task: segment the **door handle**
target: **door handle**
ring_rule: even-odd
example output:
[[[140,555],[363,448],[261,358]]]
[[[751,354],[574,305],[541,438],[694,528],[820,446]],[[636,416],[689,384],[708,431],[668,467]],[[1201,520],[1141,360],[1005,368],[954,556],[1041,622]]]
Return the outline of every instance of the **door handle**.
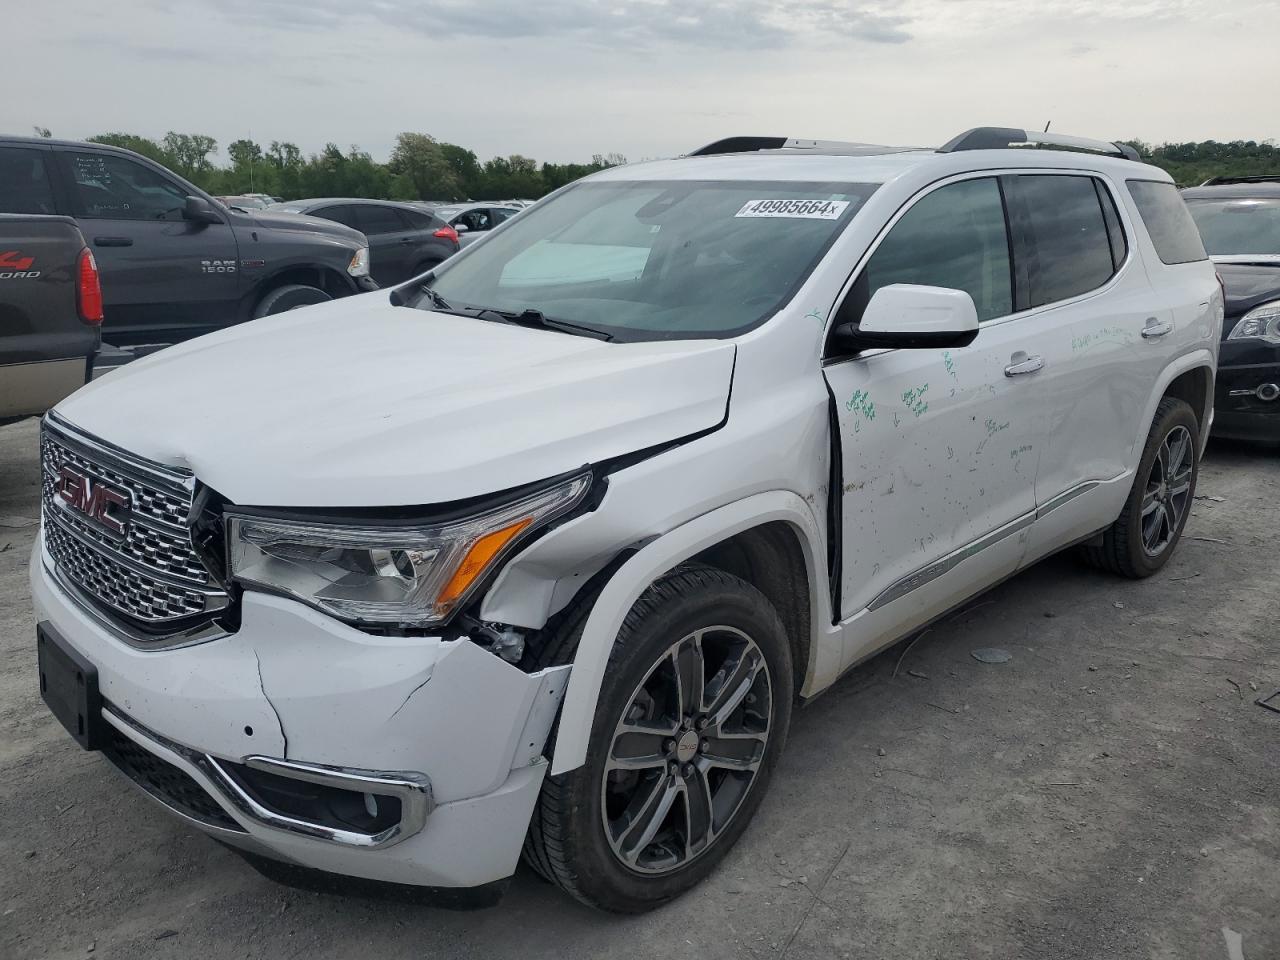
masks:
[[[1166,335],[1173,330],[1173,326],[1172,322],[1159,320],[1155,316],[1147,319],[1141,336],[1146,339],[1155,339]]]
[[[399,241],[400,244],[406,244],[404,245],[410,244],[414,242],[413,238],[409,238],[401,238]]]
[[[1036,355],[1029,355],[1023,351],[1017,351],[1011,357],[1011,362],[1004,370],[1006,377],[1012,377],[1034,373],[1042,369],[1044,365],[1043,357]]]
[[[98,236],[94,237],[94,246],[109,247],[127,247],[133,245],[133,239],[128,237],[112,236]]]

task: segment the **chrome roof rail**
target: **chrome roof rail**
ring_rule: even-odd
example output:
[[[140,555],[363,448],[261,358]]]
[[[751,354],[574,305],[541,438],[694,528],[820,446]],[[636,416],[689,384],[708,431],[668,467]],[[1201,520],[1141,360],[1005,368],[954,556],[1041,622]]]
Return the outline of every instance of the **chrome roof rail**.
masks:
[[[1011,147],[1040,146],[1076,151],[1097,153],[1141,162],[1141,158],[1135,149],[1127,144],[1092,139],[1056,133],[1027,131],[1019,128],[979,127],[962,133],[939,148],[938,152],[945,153],[971,150],[1006,149]]]

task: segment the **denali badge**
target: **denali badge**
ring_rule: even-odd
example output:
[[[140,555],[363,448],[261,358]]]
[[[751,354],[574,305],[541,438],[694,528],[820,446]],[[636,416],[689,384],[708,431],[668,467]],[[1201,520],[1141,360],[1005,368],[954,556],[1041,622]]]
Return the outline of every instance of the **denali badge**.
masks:
[[[104,529],[118,536],[123,536],[132,503],[128,494],[99,482],[66,466],[61,466],[57,482],[57,492],[65,504],[94,521]]]

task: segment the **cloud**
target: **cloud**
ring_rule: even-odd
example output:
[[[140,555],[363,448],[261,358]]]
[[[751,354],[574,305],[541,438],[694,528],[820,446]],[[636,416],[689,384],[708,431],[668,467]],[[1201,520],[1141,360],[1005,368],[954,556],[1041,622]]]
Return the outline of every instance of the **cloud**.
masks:
[[[625,52],[673,46],[722,50],[778,49],[815,36],[878,43],[903,43],[911,39],[906,16],[877,10],[855,0],[539,0],[431,0],[374,0],[355,7],[344,0],[214,0],[234,20],[284,29],[339,29],[356,17],[370,17],[389,27],[405,29],[442,42],[466,38],[513,41],[551,39],[575,41]]]

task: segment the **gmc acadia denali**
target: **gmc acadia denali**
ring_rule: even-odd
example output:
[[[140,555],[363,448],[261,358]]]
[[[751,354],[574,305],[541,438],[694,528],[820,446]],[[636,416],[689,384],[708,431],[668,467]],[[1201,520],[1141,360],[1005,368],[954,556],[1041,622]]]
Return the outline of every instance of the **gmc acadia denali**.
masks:
[[[982,127],[935,151],[746,136],[718,142],[683,158],[613,168],[567,187],[410,284],[241,325],[144,358],[88,385],[47,414],[43,432],[43,530],[31,564],[43,697],[68,730],[185,821],[263,861],[421,887],[502,889],[522,853],[539,873],[582,901],[610,911],[642,911],[677,895],[711,871],[751,822],[780,756],[794,707],[832,684],[844,671],[1039,559],[1074,545],[1089,562],[1126,577],[1148,577],[1169,560],[1188,516],[1209,421],[1224,300],[1213,268],[1171,178],[1113,143]]]

